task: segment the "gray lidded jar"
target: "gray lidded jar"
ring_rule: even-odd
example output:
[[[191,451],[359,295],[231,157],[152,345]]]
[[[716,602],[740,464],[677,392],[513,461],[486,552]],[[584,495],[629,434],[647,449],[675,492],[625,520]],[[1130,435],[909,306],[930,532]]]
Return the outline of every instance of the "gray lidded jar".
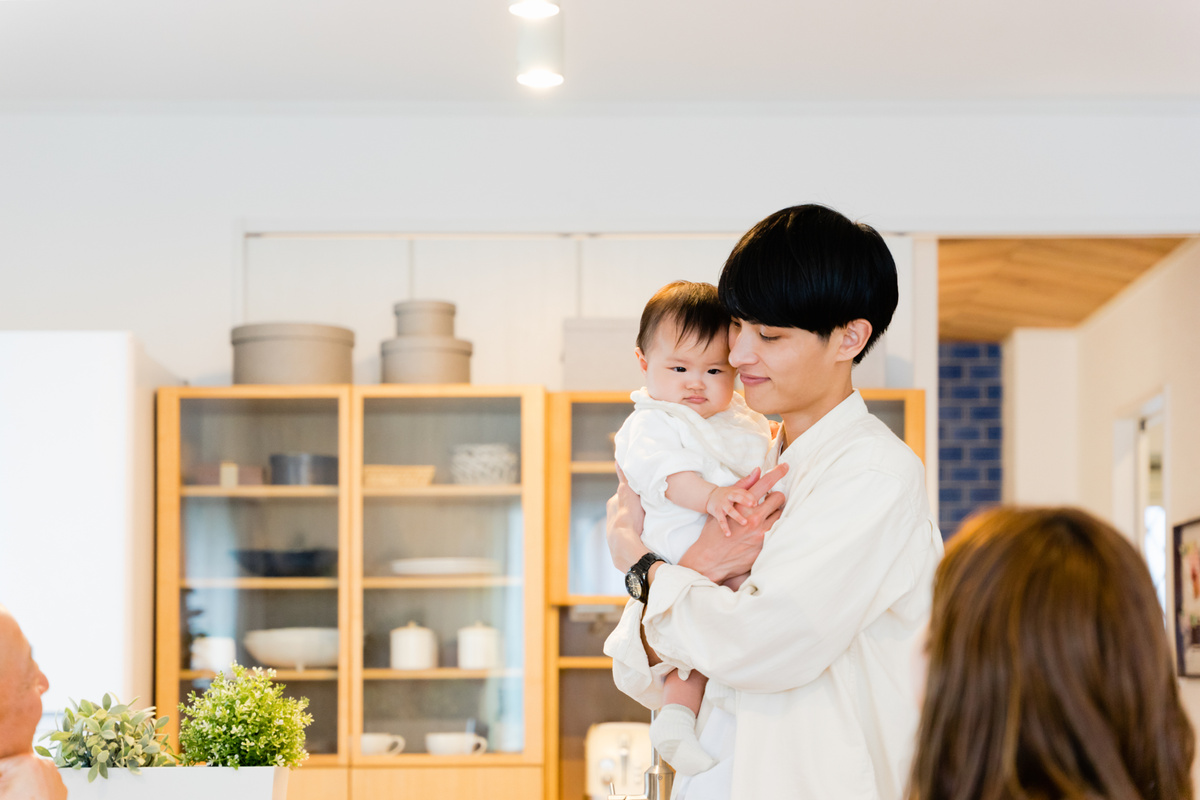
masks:
[[[397,336],[435,336],[454,337],[455,304],[449,302],[434,300],[410,300],[396,303],[394,309]]]
[[[444,336],[420,336],[405,335],[381,343],[382,383],[470,383],[470,358],[473,350],[471,342]]]

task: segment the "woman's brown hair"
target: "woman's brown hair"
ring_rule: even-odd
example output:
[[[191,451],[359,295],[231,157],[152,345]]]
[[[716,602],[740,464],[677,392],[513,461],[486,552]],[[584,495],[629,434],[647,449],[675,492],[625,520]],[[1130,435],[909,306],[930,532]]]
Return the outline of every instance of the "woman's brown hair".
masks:
[[[995,509],[968,521],[949,547],[936,575],[928,646],[929,672],[912,779],[915,800],[993,800],[1083,798],[1114,800],[1192,800],[1190,771],[1195,737],[1180,703],[1161,610],[1145,563],[1116,530],[1082,511],[1071,509]]]

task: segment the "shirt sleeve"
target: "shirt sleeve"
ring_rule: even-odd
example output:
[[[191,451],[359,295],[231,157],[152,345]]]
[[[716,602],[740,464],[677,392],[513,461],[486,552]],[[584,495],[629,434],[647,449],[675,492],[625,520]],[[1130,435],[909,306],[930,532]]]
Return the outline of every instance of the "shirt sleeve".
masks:
[[[626,421],[616,439],[616,459],[632,488],[644,501],[664,502],[668,476],[687,471],[703,472],[706,457],[699,447],[686,448],[679,432],[672,424],[667,414],[650,409],[637,411]]]
[[[749,578],[736,594],[681,566],[661,565],[656,573],[643,619],[648,643],[665,661],[694,668],[741,691],[778,692],[802,686],[817,677],[848,649],[854,638],[915,586],[920,559],[927,556],[935,530],[923,515],[919,479],[867,468],[854,474],[838,476],[832,469],[802,502],[791,501],[769,535]]]

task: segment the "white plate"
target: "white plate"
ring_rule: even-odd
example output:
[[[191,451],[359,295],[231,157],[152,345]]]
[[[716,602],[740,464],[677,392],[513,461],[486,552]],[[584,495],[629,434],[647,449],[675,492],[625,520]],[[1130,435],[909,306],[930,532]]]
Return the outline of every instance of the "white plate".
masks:
[[[448,575],[499,574],[501,565],[495,560],[483,558],[444,557],[442,558],[415,558],[395,560],[391,562],[392,572],[397,575]]]

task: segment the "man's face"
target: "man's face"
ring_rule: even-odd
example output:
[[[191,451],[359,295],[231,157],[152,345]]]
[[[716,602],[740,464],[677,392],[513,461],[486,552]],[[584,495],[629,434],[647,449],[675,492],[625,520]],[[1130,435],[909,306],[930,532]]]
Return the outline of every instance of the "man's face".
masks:
[[[645,375],[647,392],[654,399],[688,406],[706,419],[728,408],[734,390],[735,374],[729,362],[729,353],[726,341],[720,335],[705,344],[692,336],[679,342],[677,325],[665,322],[658,326],[648,352],[638,351],[639,363]]]
[[[751,408],[763,414],[781,414],[785,419],[790,414],[802,414],[819,407],[835,382],[837,358],[841,329],[835,331],[828,340],[823,340],[816,334],[799,328],[773,327],[735,319],[730,328],[730,362],[738,371],[744,387],[745,400]]]
[[[48,681],[33,658],[31,648],[13,617],[0,605],[0,757],[29,752],[35,731],[42,714],[41,696],[49,687]]]

